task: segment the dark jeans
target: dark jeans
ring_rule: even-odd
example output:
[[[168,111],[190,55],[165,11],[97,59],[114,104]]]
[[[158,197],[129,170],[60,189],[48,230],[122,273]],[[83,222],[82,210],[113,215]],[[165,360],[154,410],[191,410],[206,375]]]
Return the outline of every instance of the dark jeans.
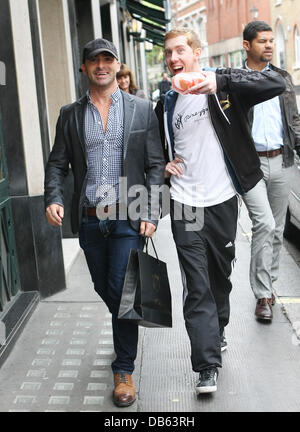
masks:
[[[184,289],[184,301],[183,310],[186,328],[191,342],[191,356],[193,371],[198,372],[212,365],[219,367],[222,365],[220,346],[220,334],[228,323],[230,311],[229,296],[232,286],[230,278],[235,257],[235,241],[237,225],[238,205],[236,196],[220,204],[204,208],[204,225],[197,231],[186,231],[186,225],[191,222],[183,217],[179,220],[174,219],[174,207],[181,204],[171,201],[171,214],[172,230],[176,246],[181,270]]]
[[[134,369],[134,362],[137,353],[138,335],[138,327],[139,326],[117,319],[122,290],[130,249],[142,249],[144,244],[143,238],[135,231],[132,228],[127,220],[107,220],[101,221],[96,217],[85,216],[83,218],[79,236],[80,245],[84,252],[89,269],[94,285],[95,290],[104,301],[112,315],[112,321],[114,348],[116,354],[116,358],[112,364],[113,373],[122,373],[120,372],[132,373]]]

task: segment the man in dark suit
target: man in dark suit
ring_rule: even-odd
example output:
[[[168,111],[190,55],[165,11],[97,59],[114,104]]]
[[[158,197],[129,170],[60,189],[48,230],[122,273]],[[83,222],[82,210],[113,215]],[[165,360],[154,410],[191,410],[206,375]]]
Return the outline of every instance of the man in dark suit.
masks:
[[[63,183],[70,163],[74,177],[74,189],[71,214],[72,232],[79,232],[79,242],[85,254],[95,289],[106,304],[112,315],[113,338],[116,358],[111,364],[114,375],[114,403],[118,406],[129,406],[135,401],[135,391],[131,376],[137,352],[138,334],[138,326],[117,319],[123,284],[130,249],[143,248],[143,238],[153,236],[159,218],[158,201],[151,192],[152,186],[164,184],[164,158],[162,153],[157,120],[150,102],[121,91],[118,86],[116,75],[120,68],[117,51],[113,43],[104,39],[95,39],[84,46],[81,70],[88,77],[89,89],[86,95],[74,103],[62,108],[58,119],[55,140],[46,168],[45,183],[45,204],[47,221],[54,226],[61,226],[64,214],[63,199]],[[139,201],[139,206],[135,205],[134,199],[137,193],[147,198]],[[140,206],[140,214],[136,211]]]
[[[167,73],[165,71],[162,76],[162,82],[161,80],[159,84],[160,98],[162,102],[164,100],[164,96],[171,88],[171,81],[169,78]]]

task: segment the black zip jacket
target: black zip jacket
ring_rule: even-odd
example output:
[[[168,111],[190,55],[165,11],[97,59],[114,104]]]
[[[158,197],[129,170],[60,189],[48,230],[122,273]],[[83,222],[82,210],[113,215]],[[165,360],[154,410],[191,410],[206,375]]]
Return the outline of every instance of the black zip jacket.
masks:
[[[274,71],[262,72],[251,72],[241,69],[224,68],[216,70],[217,93],[213,95],[208,95],[208,105],[213,126],[223,150],[227,168],[237,192],[242,194],[251,190],[263,176],[260,166],[260,161],[254,146],[249,123],[249,112],[252,106],[274,97],[282,93],[286,86],[285,81],[280,74]],[[173,160],[174,156],[174,142],[172,126],[172,119],[178,94],[171,89],[165,96],[164,107],[159,100],[155,109],[159,121],[161,138],[163,143],[166,162]]]

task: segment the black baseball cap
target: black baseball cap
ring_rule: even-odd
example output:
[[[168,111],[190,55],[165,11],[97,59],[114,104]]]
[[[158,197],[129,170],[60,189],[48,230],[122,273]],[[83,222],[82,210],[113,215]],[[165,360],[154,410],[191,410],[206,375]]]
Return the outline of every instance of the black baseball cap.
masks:
[[[84,47],[83,52],[82,63],[84,64],[86,59],[90,59],[102,52],[108,52],[118,60],[118,54],[117,50],[115,46],[112,42],[102,38],[98,38],[87,43]]]

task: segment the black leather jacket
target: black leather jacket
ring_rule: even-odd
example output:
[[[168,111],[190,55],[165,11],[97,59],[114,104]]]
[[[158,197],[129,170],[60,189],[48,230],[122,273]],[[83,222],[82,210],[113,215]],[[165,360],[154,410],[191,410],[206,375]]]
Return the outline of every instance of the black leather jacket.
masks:
[[[285,168],[294,165],[294,149],[300,157],[300,117],[298,111],[294,87],[292,81],[290,74],[286,71],[278,68],[271,64],[270,65],[270,69],[279,73],[284,79],[286,83],[286,90],[279,96],[284,134],[283,143],[284,141],[283,154],[283,161]],[[253,120],[253,109],[251,109],[249,115],[250,121],[250,125],[252,128]]]
[[[148,218],[142,218],[157,224],[159,217],[159,206],[151,201],[151,185],[164,185],[164,174],[165,162],[161,146],[157,121],[150,101],[122,92],[124,104],[124,131],[122,177],[126,178],[127,192],[138,185],[146,186],[148,193],[148,203],[143,203],[146,209],[141,209],[142,214],[147,214]],[[78,232],[80,228],[87,181],[87,172],[88,168],[84,132],[84,116],[87,104],[87,97],[85,96],[72,104],[62,107],[57,123],[55,141],[46,167],[45,178],[45,208],[54,203],[63,205],[63,199],[64,179],[68,172],[70,163],[74,177],[74,191],[72,199],[71,218],[72,233]],[[130,224],[138,232],[141,220],[133,220],[129,217]],[[137,197],[130,194],[127,198],[127,208]],[[151,203],[155,204],[155,214]]]

